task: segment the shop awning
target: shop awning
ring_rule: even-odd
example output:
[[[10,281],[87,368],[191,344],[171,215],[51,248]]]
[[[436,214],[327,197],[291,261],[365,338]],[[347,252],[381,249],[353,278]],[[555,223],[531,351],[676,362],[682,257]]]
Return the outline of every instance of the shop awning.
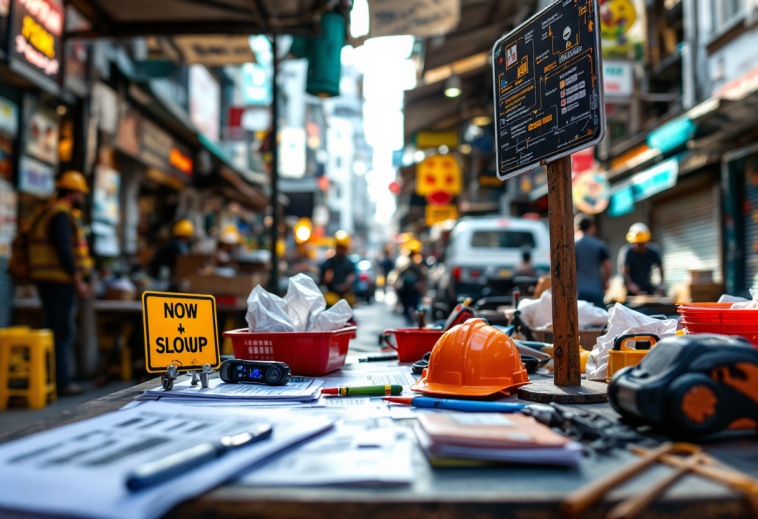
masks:
[[[150,35],[161,36],[188,34],[285,34],[306,35],[317,34],[319,15],[342,4],[339,0],[162,0],[67,0],[91,23],[91,29],[69,33],[67,37],[126,37]]]
[[[414,133],[425,130],[441,130],[455,128],[459,122],[481,115],[492,117],[493,110],[491,105],[492,93],[492,71],[489,65],[485,65],[460,76],[462,81],[462,94],[456,98],[449,98],[444,95],[445,85],[445,79],[431,84],[427,84],[405,92],[404,97],[404,124],[405,142],[412,142]]]
[[[423,73],[455,62],[482,52],[491,52],[494,42],[525,20],[533,13],[537,4],[536,0],[511,1],[493,0],[462,0],[461,5],[461,21],[457,30],[446,35],[427,40],[423,68]]]

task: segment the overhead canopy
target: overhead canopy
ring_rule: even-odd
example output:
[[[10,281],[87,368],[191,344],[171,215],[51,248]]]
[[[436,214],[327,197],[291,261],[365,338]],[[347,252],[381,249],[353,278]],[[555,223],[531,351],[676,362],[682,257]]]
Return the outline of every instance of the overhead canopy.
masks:
[[[404,95],[404,130],[406,143],[411,142],[415,133],[425,130],[442,130],[455,128],[462,121],[482,115],[492,117],[493,110],[491,105],[492,93],[492,69],[487,65],[461,75],[462,85],[462,94],[455,98],[447,98],[444,94],[446,80],[443,80],[406,91]]]
[[[536,0],[509,1],[497,0],[462,0],[461,5],[461,20],[457,30],[444,36],[429,39],[425,49],[424,72],[438,68],[479,53],[491,51],[496,40],[525,20],[534,12]]]
[[[492,72],[490,55],[495,42],[533,14],[536,8],[536,0],[511,1],[493,0],[462,0],[460,24],[456,31],[443,36],[428,39],[424,48],[423,77],[427,83],[405,93],[405,142],[411,142],[415,133],[424,130],[441,130],[454,128],[462,121],[482,115],[492,117]],[[447,98],[444,94],[446,81],[452,73],[458,75],[462,82],[462,94],[456,98]]]
[[[264,33],[306,35],[318,33],[319,14],[333,9],[342,2],[338,0],[130,0],[69,0],[66,2],[76,8],[91,24],[91,30],[76,31],[68,35],[78,37],[122,37],[152,35],[205,34],[259,34]]]

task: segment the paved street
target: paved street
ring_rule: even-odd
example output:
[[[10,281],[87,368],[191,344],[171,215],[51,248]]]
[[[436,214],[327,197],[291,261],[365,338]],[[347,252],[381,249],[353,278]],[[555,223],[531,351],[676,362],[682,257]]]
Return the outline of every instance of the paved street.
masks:
[[[406,327],[405,320],[402,315],[392,311],[396,300],[394,293],[389,294],[385,300],[382,293],[378,290],[376,302],[370,305],[363,304],[354,310],[355,317],[358,323],[357,337],[350,344],[351,350],[362,352],[375,352],[380,350],[378,336],[386,330]]]

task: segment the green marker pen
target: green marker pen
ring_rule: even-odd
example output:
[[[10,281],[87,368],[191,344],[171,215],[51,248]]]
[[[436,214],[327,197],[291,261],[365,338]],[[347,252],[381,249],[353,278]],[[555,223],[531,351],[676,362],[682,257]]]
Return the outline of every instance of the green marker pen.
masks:
[[[379,385],[375,386],[351,387],[339,387],[322,389],[321,393],[327,395],[354,396],[375,396],[398,395],[402,393],[403,389],[402,385]]]

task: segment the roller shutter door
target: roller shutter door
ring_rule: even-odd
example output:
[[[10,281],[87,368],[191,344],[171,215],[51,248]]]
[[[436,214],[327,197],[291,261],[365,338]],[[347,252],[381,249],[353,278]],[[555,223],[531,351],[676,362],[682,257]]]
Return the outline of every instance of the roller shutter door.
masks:
[[[721,263],[721,236],[717,186],[711,184],[678,197],[656,204],[653,209],[653,242],[658,244],[661,249],[667,288],[689,281],[688,270],[713,270],[716,283],[722,281]]]
[[[745,248],[744,252],[745,262],[745,289],[758,288],[758,155],[754,154],[745,158],[745,192],[744,215]]]

